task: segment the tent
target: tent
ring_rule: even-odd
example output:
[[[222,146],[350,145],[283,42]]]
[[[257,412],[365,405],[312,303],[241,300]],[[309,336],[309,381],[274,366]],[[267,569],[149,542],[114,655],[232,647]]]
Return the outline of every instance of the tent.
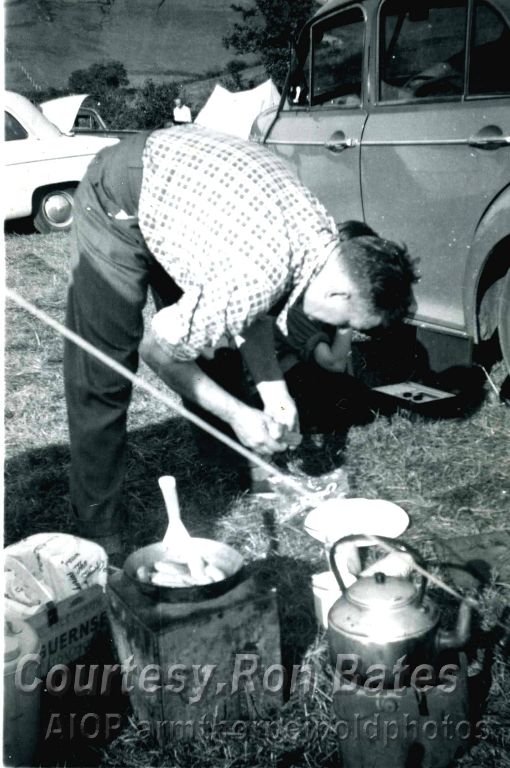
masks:
[[[208,100],[195,119],[195,123],[215,130],[242,138],[248,139],[252,125],[257,116],[263,111],[279,104],[280,95],[273,81],[269,79],[253,89],[233,93],[217,83]]]

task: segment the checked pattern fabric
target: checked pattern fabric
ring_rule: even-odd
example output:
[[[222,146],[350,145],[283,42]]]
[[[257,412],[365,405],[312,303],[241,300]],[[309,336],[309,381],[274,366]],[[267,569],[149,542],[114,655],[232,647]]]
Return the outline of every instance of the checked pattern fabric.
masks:
[[[310,280],[322,267],[338,243],[335,223],[321,204],[299,181],[285,164],[265,147],[193,125],[155,131],[147,140],[143,157],[143,177],[139,208],[139,226],[150,251],[183,291],[182,297],[174,304],[159,311],[153,318],[153,331],[174,360],[191,360],[240,334],[257,318],[281,302],[283,306],[276,321],[285,334],[288,308],[297,300]]]

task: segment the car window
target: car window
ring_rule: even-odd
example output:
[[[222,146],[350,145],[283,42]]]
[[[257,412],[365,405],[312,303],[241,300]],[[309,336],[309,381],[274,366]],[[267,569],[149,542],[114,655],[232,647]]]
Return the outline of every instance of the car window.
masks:
[[[434,97],[460,97],[464,91],[466,26],[467,22],[467,0],[427,0],[418,4],[413,0],[388,0],[381,8],[379,28],[379,99],[383,101],[392,100],[410,100]]]
[[[473,29],[469,67],[469,79],[468,94],[473,95],[498,94],[510,94],[510,30],[500,13],[486,2],[481,0],[475,4]]]
[[[365,20],[363,12],[358,6],[315,23],[310,29],[310,52],[300,67],[295,70],[292,76],[289,97],[291,104],[314,106],[318,105],[355,106],[360,104],[362,88],[362,70],[365,27]]]
[[[92,116],[85,114],[78,114],[74,127],[80,129],[92,129],[96,127],[93,123]]]
[[[80,129],[93,130],[102,130],[103,128],[97,116],[93,112],[89,112],[86,108],[82,108],[79,112],[76,119],[75,123],[74,128]]]
[[[19,140],[28,138],[28,133],[19,122],[17,119],[12,116],[9,112],[5,112],[4,125],[4,133],[5,141]]]

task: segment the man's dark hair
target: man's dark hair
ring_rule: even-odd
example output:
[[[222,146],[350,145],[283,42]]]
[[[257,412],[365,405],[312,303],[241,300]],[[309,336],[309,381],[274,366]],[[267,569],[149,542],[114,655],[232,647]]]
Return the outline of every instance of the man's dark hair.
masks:
[[[408,313],[413,304],[413,296],[412,285],[419,279],[415,266],[415,262],[410,256],[405,245],[396,243],[373,235],[353,236],[349,239],[341,239],[341,253],[351,277],[358,287],[362,296],[370,303],[375,312],[382,315],[382,323],[386,326],[399,320]]]
[[[366,236],[366,235],[373,236],[377,236],[377,234],[370,226],[363,222],[358,220],[347,220],[342,222],[337,222],[337,229],[340,241],[344,241],[349,240],[355,237]]]

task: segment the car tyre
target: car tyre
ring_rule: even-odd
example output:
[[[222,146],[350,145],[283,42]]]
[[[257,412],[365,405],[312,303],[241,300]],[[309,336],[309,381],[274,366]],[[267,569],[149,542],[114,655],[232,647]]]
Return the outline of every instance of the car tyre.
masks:
[[[34,220],[34,225],[38,232],[42,234],[47,234],[53,232],[60,232],[69,230],[73,220],[73,202],[74,188],[68,186],[67,188],[55,189],[45,192],[37,198]]]
[[[498,327],[499,338],[502,355],[506,365],[507,370],[510,376],[510,269],[509,269],[504,280],[499,306]]]

